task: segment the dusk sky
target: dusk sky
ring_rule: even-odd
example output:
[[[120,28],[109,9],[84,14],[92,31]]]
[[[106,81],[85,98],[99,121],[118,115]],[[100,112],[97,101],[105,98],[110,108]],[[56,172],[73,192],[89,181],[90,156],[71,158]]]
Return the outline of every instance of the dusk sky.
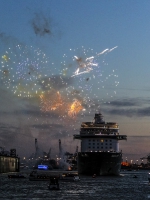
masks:
[[[35,151],[34,144],[34,139],[37,138],[39,147],[42,150],[48,152],[49,148],[52,148],[52,155],[55,156],[58,152],[58,139],[61,139],[64,151],[75,152],[76,146],[80,146],[80,141],[72,139],[74,134],[79,134],[80,124],[84,121],[92,121],[94,117],[95,112],[100,112],[103,114],[105,121],[114,122],[118,122],[120,129],[120,134],[124,134],[128,136],[127,141],[120,141],[120,149],[122,149],[124,158],[136,160],[150,153],[150,79],[150,58],[149,54],[150,50],[150,1],[129,0],[34,0],[20,1],[0,0],[0,58],[1,62],[0,71],[0,90],[1,94],[0,103],[0,146],[6,149],[15,148],[20,156],[28,156]]]

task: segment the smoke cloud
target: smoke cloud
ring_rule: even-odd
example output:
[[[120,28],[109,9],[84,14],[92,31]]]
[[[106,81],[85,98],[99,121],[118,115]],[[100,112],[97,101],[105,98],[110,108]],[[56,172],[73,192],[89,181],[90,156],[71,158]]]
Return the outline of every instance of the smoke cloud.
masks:
[[[46,18],[43,13],[36,13],[35,12],[34,17],[31,21],[31,24],[35,34],[38,36],[38,35],[41,36],[49,35],[50,37],[52,34],[52,23],[50,18]]]

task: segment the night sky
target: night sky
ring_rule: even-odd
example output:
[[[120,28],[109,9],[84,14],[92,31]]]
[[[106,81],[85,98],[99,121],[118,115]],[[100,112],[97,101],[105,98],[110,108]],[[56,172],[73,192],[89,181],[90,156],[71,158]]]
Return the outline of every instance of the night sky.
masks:
[[[150,6],[150,1],[130,0],[115,1],[105,0],[31,0],[21,1],[1,0],[0,5],[0,58],[1,62],[0,71],[0,146],[8,150],[15,147],[19,156],[30,156],[35,150],[34,143],[34,139],[38,138],[38,145],[41,150],[48,152],[52,147],[52,154],[54,158],[58,152],[58,140],[61,139],[63,151],[75,152],[76,146],[81,142],[77,140],[73,140],[73,134],[79,134],[80,125],[82,121],[92,121],[94,117],[95,112],[100,112],[103,114],[105,121],[114,122],[118,122],[120,129],[120,134],[126,134],[128,137],[127,141],[120,141],[120,148],[123,152],[123,157],[129,160],[136,160],[150,153],[150,125],[149,121],[150,113],[150,83],[149,79],[150,69],[150,58],[149,54],[150,40],[150,14],[149,10]]]

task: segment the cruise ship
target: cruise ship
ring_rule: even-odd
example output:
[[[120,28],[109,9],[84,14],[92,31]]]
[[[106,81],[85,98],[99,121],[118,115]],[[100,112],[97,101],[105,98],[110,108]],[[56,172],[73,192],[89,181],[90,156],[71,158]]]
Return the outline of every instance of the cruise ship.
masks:
[[[82,122],[80,130],[80,134],[76,135],[74,135],[74,139],[80,139],[81,141],[81,152],[78,152],[78,172],[79,174],[90,175],[96,174],[97,175],[119,175],[120,173],[122,158],[122,151],[119,151],[119,140],[126,140],[128,136],[124,135],[120,135],[119,132],[119,126],[117,123],[113,122],[105,122],[101,113],[97,113],[96,112],[95,117],[93,122]]]

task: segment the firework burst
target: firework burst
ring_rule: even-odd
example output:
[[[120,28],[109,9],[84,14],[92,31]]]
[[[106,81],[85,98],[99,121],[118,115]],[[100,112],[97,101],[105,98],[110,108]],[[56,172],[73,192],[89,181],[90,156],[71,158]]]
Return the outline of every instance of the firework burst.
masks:
[[[11,90],[12,92],[18,96],[23,97],[31,97],[41,92],[41,88],[39,85],[39,80],[44,76],[43,71],[44,71],[46,67],[48,62],[45,54],[39,49],[34,49],[31,45],[30,47],[19,45],[18,45],[14,48],[9,48],[2,57],[1,60],[1,66],[0,71],[1,75],[1,79],[7,88]]]

